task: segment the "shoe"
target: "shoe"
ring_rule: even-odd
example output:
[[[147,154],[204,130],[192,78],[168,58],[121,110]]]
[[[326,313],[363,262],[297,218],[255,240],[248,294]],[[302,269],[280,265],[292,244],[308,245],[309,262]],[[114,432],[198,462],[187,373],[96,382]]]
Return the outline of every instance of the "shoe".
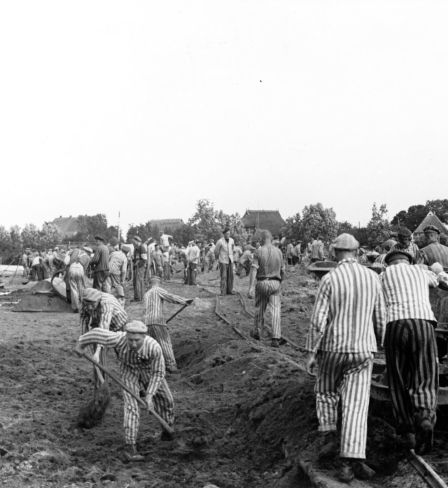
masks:
[[[401,434],[401,438],[402,442],[405,449],[409,449],[410,450],[415,449],[416,445],[416,438],[415,433],[409,432]]]
[[[348,461],[342,461],[341,465],[338,472],[338,478],[341,482],[346,483],[350,483],[354,478],[355,477],[351,463]]]
[[[260,334],[257,332],[255,332],[251,331],[250,334],[252,338],[258,341],[260,340]]]
[[[417,438],[415,452],[420,455],[427,454],[432,450],[433,444],[433,426],[430,420],[425,419],[420,422],[418,429]]]
[[[372,469],[364,462],[360,460],[358,461],[353,461],[352,464],[352,469],[356,478],[360,480],[369,480],[373,478],[375,476],[376,472]]]
[[[279,348],[280,346],[280,339],[273,338],[271,341],[271,347],[275,348]]]
[[[168,366],[167,365],[166,370],[168,373],[176,375],[176,374],[180,374],[180,371],[176,365],[172,366]]]
[[[165,430],[163,430],[161,436],[160,440],[166,442],[174,440],[174,434],[171,433]]]
[[[132,444],[127,444],[124,450],[124,458],[129,462],[139,462],[144,461],[144,456],[138,453],[136,446]]]
[[[337,453],[337,435],[336,431],[329,431],[331,432],[326,432],[322,434],[323,440],[323,447],[319,450],[318,457],[319,461],[324,461],[335,456]]]

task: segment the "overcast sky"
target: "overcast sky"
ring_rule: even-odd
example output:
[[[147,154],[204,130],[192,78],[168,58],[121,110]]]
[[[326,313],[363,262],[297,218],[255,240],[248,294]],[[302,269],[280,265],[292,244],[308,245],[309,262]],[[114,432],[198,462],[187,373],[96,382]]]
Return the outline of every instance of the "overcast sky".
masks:
[[[284,217],[291,216],[308,204],[320,202],[335,209],[338,219],[367,223],[373,202],[387,203],[390,217],[409,205],[447,196],[448,116],[448,1],[302,1],[298,0],[176,1],[30,1],[3,1],[0,5],[0,140],[1,188],[0,225],[42,223],[58,216],[105,213],[114,225],[120,209],[124,226],[157,218],[190,217],[199,198],[208,198],[225,211],[243,213],[248,208],[279,209]]]

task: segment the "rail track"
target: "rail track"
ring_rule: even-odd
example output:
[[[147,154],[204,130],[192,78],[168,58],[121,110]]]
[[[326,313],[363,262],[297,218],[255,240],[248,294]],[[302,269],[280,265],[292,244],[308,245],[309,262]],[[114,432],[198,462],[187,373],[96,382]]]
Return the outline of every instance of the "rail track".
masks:
[[[305,364],[301,361],[294,360],[287,354],[271,348],[254,339],[241,330],[237,325],[227,318],[222,309],[222,305],[220,295],[215,294],[215,306],[214,313],[222,322],[226,323],[239,338],[250,343],[252,347],[255,351],[269,351],[269,354],[282,359],[301,371],[306,371]],[[418,455],[411,449],[408,454],[408,459],[409,463],[420,476],[429,488],[448,488],[447,484],[430,463],[422,457]],[[243,314],[248,318],[253,319],[254,315],[247,307],[246,301],[241,293],[237,291],[236,295],[242,308]],[[313,485],[321,487],[324,486],[330,486],[320,479],[318,473],[313,470],[313,475],[311,481]],[[296,350],[304,353],[305,349],[288,338],[282,335],[283,341]],[[368,485],[364,482],[363,486],[376,486],[374,485]],[[206,290],[206,284],[202,287]]]

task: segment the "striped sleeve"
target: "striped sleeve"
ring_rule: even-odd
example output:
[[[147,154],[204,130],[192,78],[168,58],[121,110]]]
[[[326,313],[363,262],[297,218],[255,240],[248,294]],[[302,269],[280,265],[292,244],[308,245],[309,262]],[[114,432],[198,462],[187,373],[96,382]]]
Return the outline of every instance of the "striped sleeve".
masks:
[[[165,364],[161,347],[154,339],[149,346],[149,354],[151,358],[151,374],[146,392],[147,396],[153,396],[157,391],[161,383],[165,376]]]
[[[158,288],[158,293],[160,298],[165,301],[171,303],[186,304],[188,300],[184,298],[170,293],[162,288]]]
[[[112,331],[96,328],[82,335],[78,340],[78,343],[83,347],[93,344],[98,344],[102,345],[106,347],[114,347],[118,345],[125,335],[125,333],[121,332],[110,332]]]
[[[331,275],[326,275],[321,282],[317,293],[316,300],[313,310],[309,332],[307,337],[306,348],[309,352],[315,353],[319,347],[321,341],[327,327],[330,308],[330,298],[331,290],[329,276]]]
[[[377,291],[377,295],[374,307],[373,319],[376,337],[378,346],[383,347],[386,328],[387,322],[387,311],[386,304],[382,287],[381,282],[379,278],[376,279]]]
[[[102,302],[101,305],[101,318],[99,324],[100,328],[109,330],[113,315],[113,305],[109,302]]]

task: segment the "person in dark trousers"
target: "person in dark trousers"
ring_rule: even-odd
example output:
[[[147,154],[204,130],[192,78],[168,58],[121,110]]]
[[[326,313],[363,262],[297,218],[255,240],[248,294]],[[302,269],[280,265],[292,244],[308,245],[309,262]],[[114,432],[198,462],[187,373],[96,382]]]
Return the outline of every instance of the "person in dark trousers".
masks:
[[[146,270],[148,262],[148,250],[146,245],[142,243],[142,239],[138,236],[134,236],[133,239],[134,250],[133,263],[133,275],[134,297],[134,301],[142,301],[144,292],[144,283]]]
[[[93,288],[108,293],[110,292],[109,262],[109,250],[105,243],[105,239],[101,236],[96,236],[95,239],[97,248],[93,257],[90,262],[90,266],[93,271]]]
[[[230,236],[230,231],[227,227],[223,232],[223,237],[217,241],[215,249],[215,256],[219,263],[221,282],[221,295],[233,294],[233,282],[234,278],[233,273],[234,245],[234,241]]]

